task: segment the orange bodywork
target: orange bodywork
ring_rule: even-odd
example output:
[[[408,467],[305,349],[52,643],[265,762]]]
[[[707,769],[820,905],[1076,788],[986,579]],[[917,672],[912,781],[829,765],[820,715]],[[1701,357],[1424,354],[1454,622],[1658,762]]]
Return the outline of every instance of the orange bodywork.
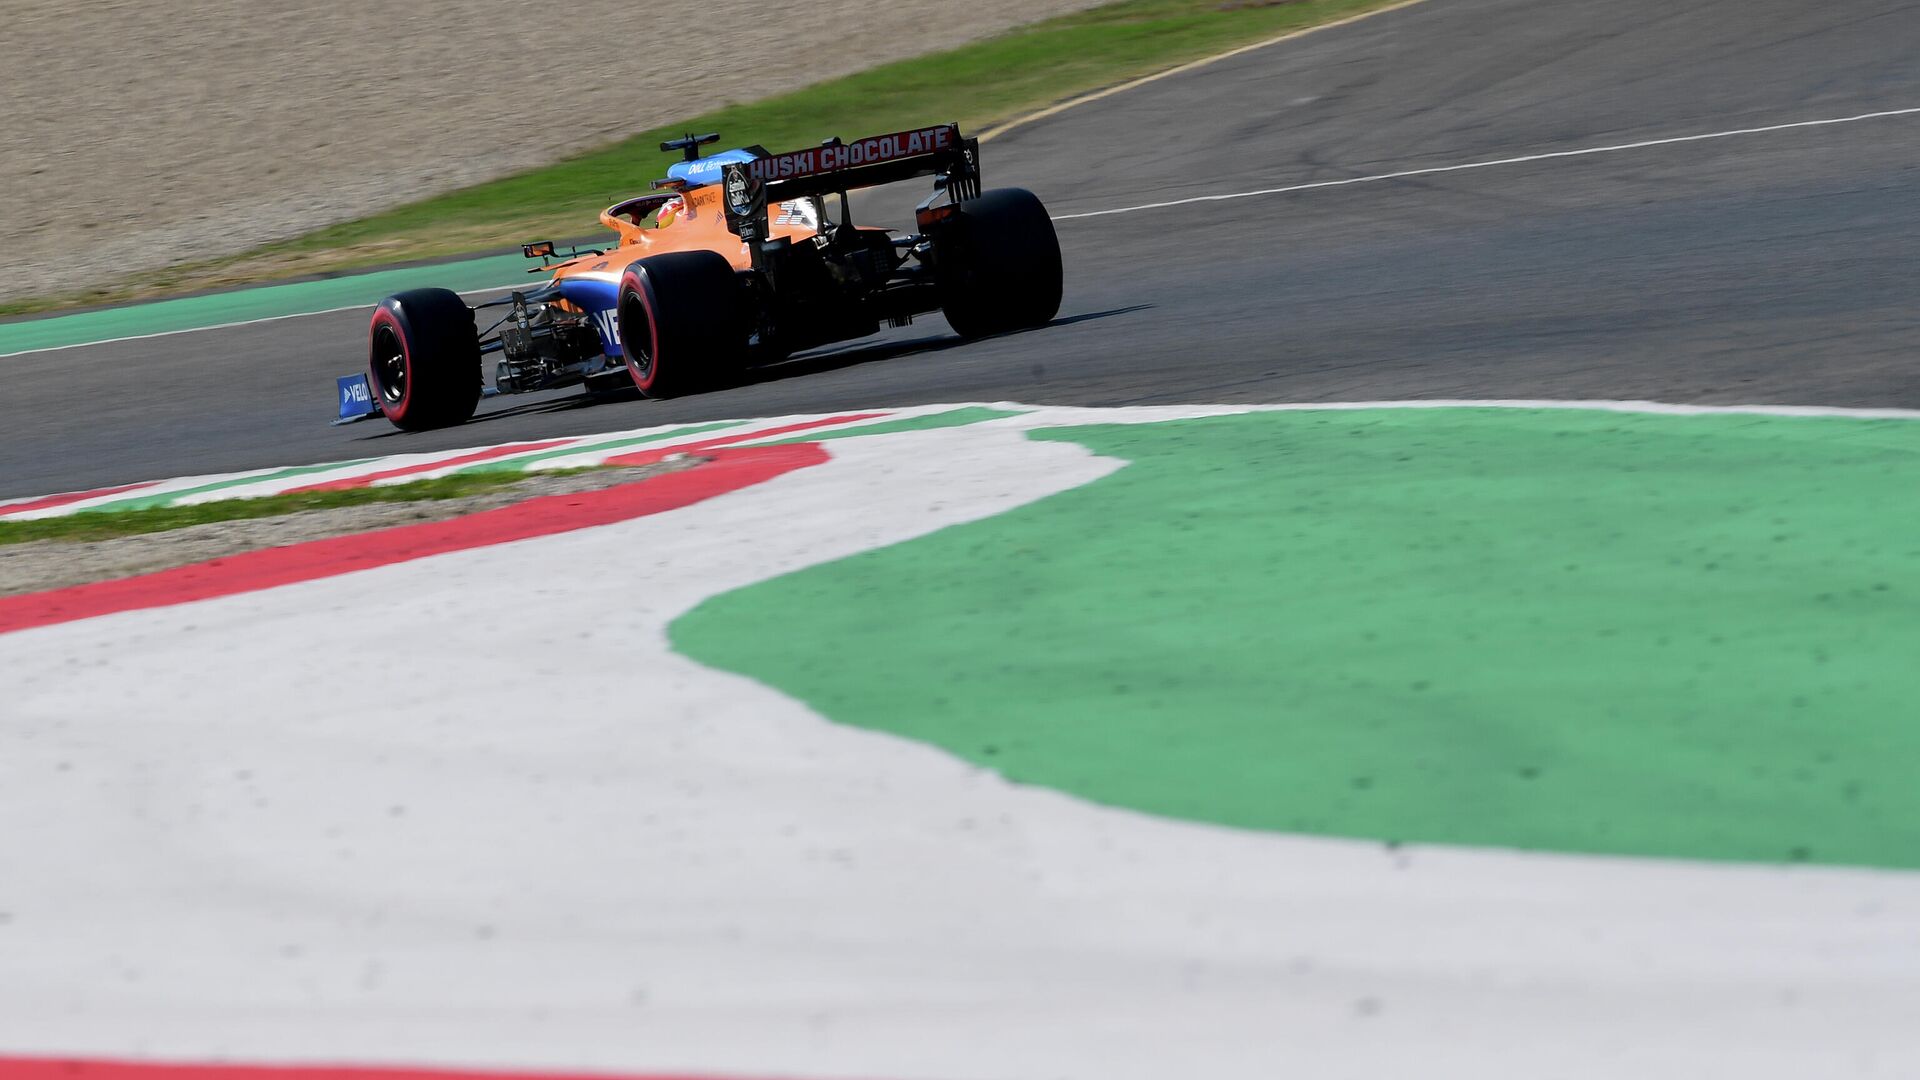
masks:
[[[725,256],[737,271],[751,268],[751,256],[746,244],[728,229],[721,187],[715,183],[678,192],[668,191],[623,202],[600,213],[600,222],[618,234],[618,245],[604,254],[581,256],[552,266],[555,280],[573,277],[615,281],[627,266],[641,258],[672,252],[709,249]],[[802,241],[816,236],[817,208],[782,202],[769,208],[768,221],[771,237]],[[682,204],[667,224],[656,224],[652,219],[659,210],[677,200]]]

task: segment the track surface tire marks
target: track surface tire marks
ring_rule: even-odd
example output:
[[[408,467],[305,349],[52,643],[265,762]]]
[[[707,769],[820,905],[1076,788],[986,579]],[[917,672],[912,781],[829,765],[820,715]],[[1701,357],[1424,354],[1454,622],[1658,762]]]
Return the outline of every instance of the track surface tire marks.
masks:
[[[1917,120],[1894,120],[1060,224],[1069,267],[1067,303],[1055,327],[960,347],[937,318],[870,342],[824,350],[742,388],[663,403],[560,395],[496,402],[476,427],[400,439],[374,428],[324,428],[331,376],[357,368],[365,316],[359,312],[10,359],[0,414],[0,497],[376,453],[565,435],[705,419],[960,400],[1087,404],[1427,397],[1636,398],[1684,401],[1920,405],[1910,359],[1920,348],[1910,282],[1920,278],[1920,172],[1911,168]],[[1920,8],[1895,0],[1719,0],[1678,6],[1662,0],[1434,0],[1156,82],[1016,130],[988,145],[990,174],[1035,189],[1058,214],[1174,197],[1911,106],[1920,102]]]

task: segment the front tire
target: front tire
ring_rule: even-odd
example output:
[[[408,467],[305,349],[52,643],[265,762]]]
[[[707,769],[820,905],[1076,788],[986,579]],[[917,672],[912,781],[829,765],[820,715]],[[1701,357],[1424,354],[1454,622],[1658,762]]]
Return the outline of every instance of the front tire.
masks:
[[[979,197],[956,204],[954,216],[943,224],[935,242],[942,311],[957,334],[969,339],[1039,326],[1049,323],[1059,311],[1063,289],[1063,267],[1057,237],[1048,213],[1037,196],[1022,188],[988,190]]]
[[[410,432],[462,424],[473,415],[481,395],[480,351],[472,312],[456,293],[442,289],[418,289],[390,296],[375,309],[370,328],[369,355],[369,385],[384,414],[396,427]]]
[[[622,276],[617,312],[622,345],[634,385],[647,397],[668,397],[699,390],[736,373],[744,365],[747,338],[740,286],[727,258],[711,251],[689,251],[652,256],[631,264]]]

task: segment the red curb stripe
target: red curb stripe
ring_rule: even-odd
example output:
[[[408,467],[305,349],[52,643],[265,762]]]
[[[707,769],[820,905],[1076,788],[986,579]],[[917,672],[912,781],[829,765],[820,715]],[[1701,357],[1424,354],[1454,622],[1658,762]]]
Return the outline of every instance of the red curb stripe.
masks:
[[[774,428],[719,436],[709,439],[639,451],[608,458],[602,462],[602,466],[621,467],[653,464],[673,455],[707,450],[753,440],[888,416],[886,412],[836,416],[818,420],[795,423]]]
[[[713,460],[698,467],[592,492],[548,496],[441,522],[422,523],[256,551],[134,577],[10,597],[0,597],[0,634],[109,614],[221,597],[338,575],[441,554],[603,525],[683,507],[829,460],[828,452],[816,443],[714,450]]]
[[[83,1059],[0,1058],[0,1080],[192,1080],[203,1077],[212,1080],[699,1080],[683,1074],[582,1074],[547,1071],[489,1071],[395,1068],[365,1068],[331,1065],[303,1065],[271,1066],[220,1064],[144,1063]]]
[[[97,497],[105,497],[157,486],[160,481],[147,481],[132,484],[49,496],[24,502],[0,506],[0,518],[30,511],[59,507]]]
[[[376,472],[360,476],[321,482],[289,489],[280,494],[294,494],[323,491],[345,490],[369,486],[377,481],[501,458],[517,454],[536,452],[581,441],[580,437],[534,443],[499,446],[454,457]]]

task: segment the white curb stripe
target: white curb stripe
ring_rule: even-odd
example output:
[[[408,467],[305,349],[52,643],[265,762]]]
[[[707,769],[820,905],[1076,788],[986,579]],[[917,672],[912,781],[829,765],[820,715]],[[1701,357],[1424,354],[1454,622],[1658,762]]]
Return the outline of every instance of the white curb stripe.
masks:
[[[1420,410],[1469,408],[1590,410],[1682,416],[1745,415],[1785,417],[1920,420],[1920,409],[1825,406],[1745,405],[1728,406],[1609,400],[1495,399],[1433,399],[1272,404],[1139,406],[1114,408],[1030,405],[1016,402],[969,402],[757,418],[736,427],[699,431],[635,446],[582,450],[532,464],[530,471],[591,467],[618,455],[725,436],[747,446],[759,441],[751,433],[858,411],[884,411],[886,415],[866,421],[815,430],[824,434],[967,408],[982,408],[1021,413],[980,423],[1025,428],[1095,424],[1153,423],[1167,420],[1253,412],[1352,410]],[[188,505],[229,499],[261,497],[312,484],[357,477],[424,462],[456,458],[488,449],[484,446],[377,458],[362,464],[182,498],[173,505]],[[163,481],[154,487],[13,515],[0,503],[0,520],[31,520],[65,515],[125,499],[153,496],[250,475],[268,475],[291,465],[239,473],[201,475]],[[580,436],[580,442],[597,444],[722,421],[707,421]],[[399,483],[448,475],[473,466],[451,466],[381,483]],[[509,445],[526,445],[543,440],[523,440]],[[494,460],[510,465],[513,456]],[[41,497],[13,500],[14,505]],[[794,438],[797,433],[766,438]]]
[[[912,1080],[1324,1076],[1780,1077],[1920,1073],[1920,874],[1559,856],[1320,840],[1157,820],[1010,783],[916,742],[837,726],[754,681],[705,669],[670,651],[666,627],[704,598],[1017,507],[1105,476],[1120,463],[998,423],[833,443],[833,461],[669,514],[240,596],[0,635],[0,854],[7,919],[0,936],[0,1048],[12,1053]],[[407,679],[381,679],[368,657],[404,657]],[[593,566],[592,588],[552,573],[554,566]]]

